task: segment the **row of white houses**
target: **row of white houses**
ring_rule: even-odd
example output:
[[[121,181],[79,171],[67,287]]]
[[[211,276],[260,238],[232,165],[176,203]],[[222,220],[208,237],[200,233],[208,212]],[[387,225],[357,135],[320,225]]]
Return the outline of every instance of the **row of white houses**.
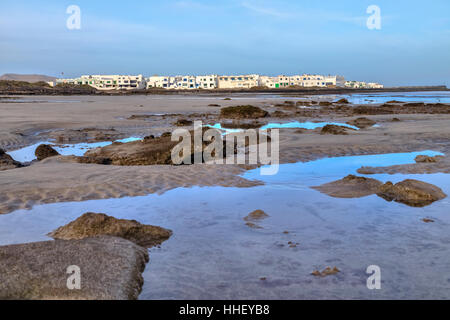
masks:
[[[298,87],[340,87],[369,88],[383,88],[381,84],[350,81],[345,81],[344,77],[338,76],[308,75],[309,74],[289,76],[283,75],[274,77],[255,74],[248,75],[233,75],[229,76],[223,75],[183,76],[159,76],[157,75],[146,78],[141,75],[86,75],[73,79],[58,79],[53,82],[48,83],[53,86],[59,84],[67,84],[88,85],[100,90],[138,90],[154,88],[175,89],[183,89],[187,90],[198,89],[203,89],[207,90],[216,89],[247,89],[257,87],[277,88]]]

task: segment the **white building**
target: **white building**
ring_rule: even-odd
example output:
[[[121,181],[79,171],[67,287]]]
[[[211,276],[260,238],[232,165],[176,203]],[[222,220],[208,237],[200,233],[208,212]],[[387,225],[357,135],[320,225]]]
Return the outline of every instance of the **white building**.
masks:
[[[88,85],[100,90],[137,90],[145,88],[145,78],[141,75],[133,76],[135,75],[84,75],[79,78],[71,79],[58,79],[49,85],[66,84]]]
[[[260,76],[255,74],[251,74],[253,75],[247,75],[227,76],[223,75],[218,77],[218,88],[223,89],[229,89],[250,88],[255,87],[259,85],[259,80]]]
[[[203,89],[214,89],[218,87],[218,76],[216,75],[207,75],[203,76],[197,76],[196,79],[196,83],[198,88]]]

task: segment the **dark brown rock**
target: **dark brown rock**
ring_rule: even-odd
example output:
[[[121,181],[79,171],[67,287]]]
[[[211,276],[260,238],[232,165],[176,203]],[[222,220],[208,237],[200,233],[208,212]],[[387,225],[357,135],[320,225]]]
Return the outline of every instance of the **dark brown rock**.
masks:
[[[340,198],[358,198],[367,196],[376,193],[383,184],[379,181],[375,179],[355,176],[356,175],[349,175],[343,179],[318,186],[312,188],[317,190],[330,196]]]
[[[6,154],[4,150],[0,148],[0,171],[1,171],[22,167],[22,164],[19,162],[14,160],[10,155]]]
[[[220,116],[221,118],[236,119],[250,119],[263,118],[267,116],[268,116],[268,112],[258,107],[253,106],[249,105],[240,105],[242,106],[238,106],[226,107],[221,109]]]
[[[265,219],[269,217],[268,213],[267,215],[263,210],[255,210],[249,214],[243,219],[246,221],[257,221]]]
[[[144,225],[134,220],[117,219],[102,213],[89,213],[83,215],[77,219],[64,226],[63,226],[48,234],[51,238],[65,240],[76,240],[103,235],[115,236],[129,240],[143,247],[151,247],[160,244],[171,237],[172,231],[160,227],[148,225]]]
[[[434,202],[445,198],[446,194],[438,187],[427,183],[411,179],[407,179],[394,185],[392,182],[388,182],[380,187],[377,193],[377,195],[388,201],[394,201],[415,207],[424,207]]]
[[[36,148],[35,153],[36,156],[38,161],[40,161],[50,157],[57,156],[60,154],[50,146],[45,144],[42,144]]]
[[[184,119],[179,119],[175,124],[175,125],[180,127],[187,126],[191,126],[193,125],[193,121]]]
[[[415,162],[418,163],[435,163],[440,161],[445,158],[443,157],[445,156],[439,156],[439,155],[431,157],[429,156],[423,155],[419,155],[415,158]]]
[[[341,126],[329,124],[329,125],[324,126],[321,131],[321,134],[325,134],[342,135],[346,135],[348,134],[347,130],[350,129],[342,126]]]
[[[348,125],[349,124],[357,127],[361,129],[368,128],[366,127],[371,127],[376,124],[376,122],[370,119],[363,117],[361,117],[347,122]]]

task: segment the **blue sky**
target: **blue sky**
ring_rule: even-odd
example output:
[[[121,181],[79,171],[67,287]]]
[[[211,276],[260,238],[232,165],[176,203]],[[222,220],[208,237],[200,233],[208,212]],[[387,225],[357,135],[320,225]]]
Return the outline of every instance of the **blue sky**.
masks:
[[[257,73],[270,75],[308,73],[339,74],[349,79],[381,82],[386,85],[417,85],[450,84],[450,0],[419,1],[415,0],[362,0],[356,1],[314,0],[166,0],[162,1],[48,0],[0,0],[0,73],[38,73],[59,76],[63,71],[66,78],[84,74],[184,74],[224,74]],[[66,29],[66,7],[77,4],[81,10],[81,30]],[[380,6],[382,19],[382,30],[369,30],[366,25],[368,5]]]

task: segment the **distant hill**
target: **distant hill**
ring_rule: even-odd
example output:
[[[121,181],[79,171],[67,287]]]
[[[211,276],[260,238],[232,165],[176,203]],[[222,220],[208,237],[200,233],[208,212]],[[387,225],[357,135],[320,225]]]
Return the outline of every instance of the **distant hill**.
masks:
[[[47,82],[56,80],[56,78],[54,77],[43,75],[39,75],[33,74],[29,75],[23,74],[5,74],[1,76],[0,75],[0,80],[17,81],[21,81],[33,83],[40,82],[40,81]]]

